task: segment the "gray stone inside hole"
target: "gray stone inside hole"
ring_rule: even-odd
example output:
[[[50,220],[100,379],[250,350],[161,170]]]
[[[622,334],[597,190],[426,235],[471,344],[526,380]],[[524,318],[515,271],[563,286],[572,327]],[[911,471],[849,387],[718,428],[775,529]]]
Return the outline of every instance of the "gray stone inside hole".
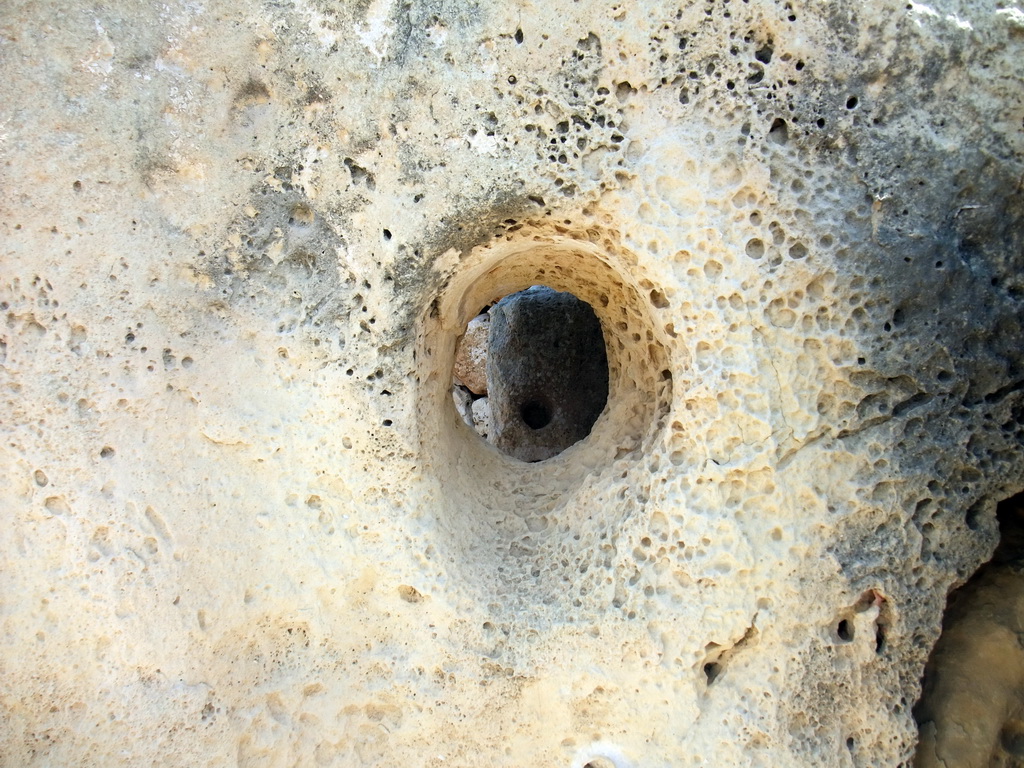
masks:
[[[569,293],[542,286],[535,286],[505,297],[474,319],[457,346],[453,397],[465,421],[503,453],[525,462],[541,461],[553,457],[588,435],[606,405],[608,390],[608,368],[604,337],[599,320],[590,305]]]
[[[524,423],[530,428],[535,430],[545,428],[551,421],[551,411],[548,405],[544,402],[535,398],[531,398],[522,404],[520,408],[520,415]]]

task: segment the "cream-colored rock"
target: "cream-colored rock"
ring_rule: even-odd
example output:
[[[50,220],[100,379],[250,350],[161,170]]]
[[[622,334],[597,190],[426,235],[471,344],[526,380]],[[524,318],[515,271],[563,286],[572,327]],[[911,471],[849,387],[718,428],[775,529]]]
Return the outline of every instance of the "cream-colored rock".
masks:
[[[0,17],[0,433],[0,761],[6,765],[323,766],[894,766],[911,761],[919,735],[911,713],[948,593],[989,557],[996,542],[995,502],[1022,489],[1022,109],[1019,78],[1024,42],[1011,4],[742,2],[373,3],[116,1],[100,3],[7,3]],[[451,396],[456,341],[480,308],[535,283],[573,293],[593,306],[607,338],[608,406],[588,437],[552,459],[532,465],[500,455],[461,420]]]
[[[474,422],[473,411],[473,399],[469,392],[457,382],[452,391],[452,396],[457,412],[468,425],[472,426]]]
[[[472,420],[472,424],[478,433],[486,439],[490,436],[492,429],[492,418],[489,399],[485,397],[474,400],[471,406]]]
[[[490,317],[486,312],[469,321],[465,332],[457,342],[454,367],[454,375],[458,381],[476,395],[487,395],[487,369],[488,335],[490,324]]]

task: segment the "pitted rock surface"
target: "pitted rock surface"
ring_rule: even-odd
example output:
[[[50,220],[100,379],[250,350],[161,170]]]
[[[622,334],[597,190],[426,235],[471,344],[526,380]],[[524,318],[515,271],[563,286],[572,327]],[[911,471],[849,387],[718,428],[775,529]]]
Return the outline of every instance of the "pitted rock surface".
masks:
[[[0,760],[12,766],[269,766],[493,768],[868,768],[911,765],[920,736],[913,710],[950,595],[990,558],[999,538],[996,504],[1024,490],[1024,13],[1016,0],[741,0],[672,1],[198,0],[10,1],[0,13]],[[522,462],[501,454],[466,425],[483,406],[452,384],[458,337],[483,306],[536,284],[572,293],[593,307],[605,336],[610,394],[588,437],[547,461]],[[943,761],[963,724],[949,690],[959,687],[972,708],[1018,701],[1016,685],[991,695],[990,677],[954,672],[921,727]],[[981,759],[1013,757],[1024,727],[989,709],[986,742]],[[970,643],[1009,625],[951,635],[936,657],[998,658]]]
[[[488,337],[491,317],[486,313],[482,313],[469,322],[466,331],[457,343],[454,373],[456,379],[474,394],[482,396],[487,394],[487,369]]]
[[[487,377],[491,415],[492,441],[499,450],[523,461],[540,461],[556,455],[588,435],[606,403],[608,391],[608,373],[605,343],[600,323],[591,307],[571,294],[537,286],[504,298],[491,309]]]
[[[471,405],[471,413],[472,425],[477,432],[485,439],[489,439],[492,431],[492,422],[489,397],[482,397],[474,400]]]

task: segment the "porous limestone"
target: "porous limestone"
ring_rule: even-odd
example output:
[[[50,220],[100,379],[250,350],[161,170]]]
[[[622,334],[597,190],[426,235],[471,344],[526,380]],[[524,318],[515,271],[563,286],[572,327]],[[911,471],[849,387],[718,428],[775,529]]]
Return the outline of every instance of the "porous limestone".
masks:
[[[10,1],[0,16],[0,263],[2,439],[0,566],[0,765],[561,766],[568,768],[910,765],[919,736],[912,712],[949,593],[990,557],[998,537],[995,503],[1024,489],[1024,93],[1024,13],[1014,0],[844,3],[800,0],[464,2],[185,0],[88,3]],[[524,464],[492,448],[458,415],[451,392],[456,341],[483,306],[535,284],[570,292],[595,308],[607,342],[609,402],[588,437],[550,460]]]

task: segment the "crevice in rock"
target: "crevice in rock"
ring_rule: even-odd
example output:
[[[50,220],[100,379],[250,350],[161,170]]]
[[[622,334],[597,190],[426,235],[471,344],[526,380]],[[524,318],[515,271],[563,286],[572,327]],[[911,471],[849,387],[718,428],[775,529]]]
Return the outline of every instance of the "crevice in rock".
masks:
[[[965,584],[949,594],[941,634],[925,668],[921,696],[913,711],[921,734],[914,765],[918,768],[929,768],[947,765],[1023,765],[1024,758],[1024,577],[1024,492],[998,503],[996,512],[1001,539],[990,561],[981,566]]]
[[[722,646],[714,642],[708,643],[705,647],[705,656],[702,667],[708,687],[712,686],[722,674],[730,660],[738,653],[744,649],[756,644],[760,633],[756,626],[757,614],[755,614],[746,630],[741,638],[731,645],[727,646]]]

